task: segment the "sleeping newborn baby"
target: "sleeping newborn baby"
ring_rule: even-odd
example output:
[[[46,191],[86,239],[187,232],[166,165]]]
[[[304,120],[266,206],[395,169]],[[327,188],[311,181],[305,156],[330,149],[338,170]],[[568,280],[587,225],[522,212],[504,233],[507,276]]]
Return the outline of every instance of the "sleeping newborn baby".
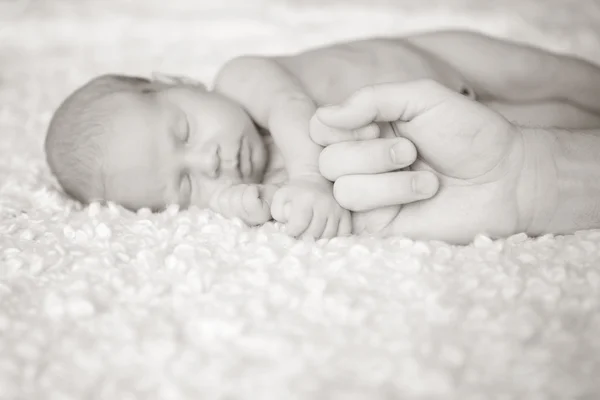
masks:
[[[473,33],[451,31],[424,34],[402,38],[379,38],[336,44],[292,55],[276,57],[245,56],[234,59],[224,65],[217,76],[212,92],[191,79],[157,74],[152,79],[107,74],[92,80],[69,96],[57,110],[48,129],[45,147],[49,166],[66,193],[81,202],[112,201],[130,209],[148,208],[158,211],[171,204],[187,207],[210,208],[229,217],[237,217],[250,224],[260,224],[273,219],[285,223],[288,233],[318,238],[364,232],[379,233],[397,217],[400,205],[353,214],[338,205],[333,196],[332,184],[319,174],[318,159],[321,149],[309,137],[310,128],[319,122],[313,116],[318,106],[339,102],[361,87],[385,82],[431,79],[494,108],[514,122],[526,125],[583,128],[600,126],[600,68],[582,60]],[[390,125],[380,124],[373,136],[391,137],[395,134]]]

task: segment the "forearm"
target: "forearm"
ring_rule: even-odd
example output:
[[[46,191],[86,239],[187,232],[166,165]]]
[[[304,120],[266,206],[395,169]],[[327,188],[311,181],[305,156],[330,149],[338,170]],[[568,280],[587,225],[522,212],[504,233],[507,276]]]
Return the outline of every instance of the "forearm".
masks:
[[[600,116],[600,66],[583,59],[565,56],[559,56],[560,62],[564,63],[564,67],[558,70],[556,74],[566,76],[564,83],[564,91],[562,99],[573,104]]]
[[[498,112],[514,124],[527,127],[538,127],[542,128],[546,127],[576,130],[587,129],[600,128],[600,114],[595,114],[568,103],[567,102],[540,102],[525,104],[506,103],[496,102],[485,102],[486,105]]]
[[[524,129],[525,157],[525,165],[519,191],[526,219],[526,232],[531,235],[550,234],[566,234],[580,230],[600,228],[600,129],[570,132],[564,130]],[[529,189],[533,195],[528,200],[524,200],[527,196],[523,196]]]
[[[309,123],[316,110],[316,106],[310,97],[306,94],[301,82],[282,65],[275,60],[262,57],[247,56],[232,60],[223,67],[216,80],[215,90],[221,92],[242,105],[246,109],[257,124],[269,130],[277,147],[281,154],[290,178],[300,175],[318,174],[318,158],[322,147],[311,141],[309,133]]]
[[[300,176],[311,175],[315,176],[320,175],[318,161],[322,147],[311,140],[309,133],[309,123],[316,110],[316,104],[307,96],[299,94],[282,95],[273,107],[268,122],[268,127],[275,143],[282,155],[290,179]]]
[[[522,103],[541,101],[566,101],[592,112],[600,114],[600,66],[578,57],[553,52],[531,45],[466,31],[447,31],[447,32],[424,34],[406,38],[412,43],[442,58],[462,74],[473,87],[480,100]]]

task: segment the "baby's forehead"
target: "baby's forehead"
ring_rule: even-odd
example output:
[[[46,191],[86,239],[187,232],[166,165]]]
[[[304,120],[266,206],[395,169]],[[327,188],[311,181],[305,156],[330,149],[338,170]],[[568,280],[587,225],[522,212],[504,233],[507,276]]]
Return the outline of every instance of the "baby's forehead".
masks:
[[[87,113],[92,120],[88,121],[93,125],[99,124],[105,126],[107,132],[114,130],[120,130],[127,126],[129,130],[134,126],[147,125],[150,120],[155,121],[162,116],[159,105],[150,98],[140,93],[129,93],[117,92],[104,97],[94,102],[90,106],[95,111]]]
[[[107,95],[98,100],[96,106],[113,111],[139,111],[146,110],[153,105],[152,97],[145,93],[130,91],[118,91]]]
[[[164,114],[156,110],[158,105],[138,95],[120,94],[113,97],[113,101],[109,107],[111,111],[101,123],[106,124],[106,138],[102,153],[106,195],[113,201],[126,204],[138,204],[143,200],[143,206],[154,206],[158,200],[163,198],[164,187],[155,187],[160,173],[161,167],[159,157],[163,136],[162,132],[166,125]]]

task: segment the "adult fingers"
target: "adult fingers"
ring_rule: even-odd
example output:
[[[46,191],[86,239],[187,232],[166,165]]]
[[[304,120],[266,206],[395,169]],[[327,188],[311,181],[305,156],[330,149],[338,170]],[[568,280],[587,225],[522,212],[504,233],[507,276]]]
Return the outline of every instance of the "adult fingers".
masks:
[[[379,137],[380,133],[380,128],[376,123],[372,123],[365,126],[359,127],[351,130],[334,128],[324,124],[314,115],[311,119],[309,126],[309,131],[311,139],[316,143],[322,146],[327,146],[339,142],[359,140],[367,140]]]
[[[458,95],[442,85],[432,80],[419,80],[401,83],[390,83],[367,86],[357,91],[341,104],[322,107],[317,110],[315,115],[323,124],[332,128],[351,130],[363,127],[374,121],[402,121],[407,122],[437,105],[450,97]]]
[[[270,206],[264,199],[260,197],[260,188],[256,185],[250,185],[244,190],[243,195],[242,203],[245,213],[245,221],[251,225],[257,225],[265,223],[271,219]]]
[[[335,181],[333,189],[334,197],[342,207],[352,211],[365,211],[388,206],[405,204],[420,200],[427,199],[433,196],[439,188],[439,181],[436,175],[428,171],[400,171],[373,175],[345,175]]]
[[[342,142],[331,145],[322,150],[319,159],[319,166],[321,174],[329,180],[334,181],[344,175],[363,174],[375,174],[394,171],[411,165],[416,159],[417,151],[413,143],[404,138],[388,138],[353,142]]]

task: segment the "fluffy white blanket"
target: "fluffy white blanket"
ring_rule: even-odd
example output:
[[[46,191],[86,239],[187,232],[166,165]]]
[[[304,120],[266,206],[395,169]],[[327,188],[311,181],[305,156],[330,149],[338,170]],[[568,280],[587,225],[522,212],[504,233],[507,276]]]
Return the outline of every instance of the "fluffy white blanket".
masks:
[[[282,53],[337,40],[380,34],[397,34],[444,27],[464,27],[574,53],[600,62],[600,6],[597,0],[397,0],[258,0],[238,1],[0,0],[0,400],[124,399],[600,399],[600,231],[532,240],[519,235],[503,242],[481,237],[465,248],[403,239],[350,238],[316,242],[289,239],[275,223],[254,230],[206,211],[135,215],[111,208],[81,208],[58,193],[44,162],[41,144],[52,111],[68,93],[93,75],[113,71],[147,75],[154,70],[189,74],[209,82],[223,61],[242,53]]]

